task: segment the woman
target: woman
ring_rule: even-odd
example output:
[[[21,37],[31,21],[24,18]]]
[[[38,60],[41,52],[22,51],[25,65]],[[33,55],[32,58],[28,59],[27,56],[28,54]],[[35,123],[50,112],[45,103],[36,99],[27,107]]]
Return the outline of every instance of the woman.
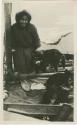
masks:
[[[40,46],[40,40],[38,35],[37,30],[34,25],[30,23],[31,19],[31,15],[25,10],[22,11],[16,14],[16,23],[12,25],[10,29],[7,31],[6,36],[7,53],[7,65],[9,70],[12,70],[12,56],[13,58],[14,66],[14,70],[15,72],[24,73],[31,73],[33,70],[32,59],[32,55],[36,49]]]

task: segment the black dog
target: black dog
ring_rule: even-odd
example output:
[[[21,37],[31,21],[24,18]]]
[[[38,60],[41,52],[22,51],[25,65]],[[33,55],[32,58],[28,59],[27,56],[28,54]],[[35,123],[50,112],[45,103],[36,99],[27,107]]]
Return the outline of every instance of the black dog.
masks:
[[[48,80],[46,84],[46,91],[42,99],[42,102],[40,103],[47,104],[52,103],[57,104],[61,102],[68,102],[68,98],[69,92],[68,90],[63,88],[63,87],[70,88],[69,79],[69,77],[70,79],[71,77],[73,81],[73,77],[72,77],[73,75],[70,71],[66,70],[65,73],[58,73],[51,76]]]
[[[38,73],[40,69],[42,72],[46,72],[46,67],[49,65],[54,66],[52,67],[56,70],[54,71],[58,71],[58,67],[60,62],[61,62],[62,67],[65,68],[65,57],[59,50],[53,49],[49,49],[51,50],[47,50],[43,51],[45,50],[38,52],[36,52],[33,58],[35,60],[34,63],[35,61],[35,66],[34,66],[37,73]]]

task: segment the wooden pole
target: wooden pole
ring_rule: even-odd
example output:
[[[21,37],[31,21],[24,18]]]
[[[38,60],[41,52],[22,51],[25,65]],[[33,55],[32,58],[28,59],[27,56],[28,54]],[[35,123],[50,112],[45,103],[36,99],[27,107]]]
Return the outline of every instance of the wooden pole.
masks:
[[[45,73],[33,74],[20,74],[16,75],[18,76],[14,75],[14,79],[15,78],[22,80],[30,79],[35,78],[41,77],[45,78],[58,74],[59,72],[56,72],[52,73]],[[60,72],[61,73],[59,74],[64,74],[64,72]]]
[[[11,17],[12,7],[12,3],[4,3],[4,14],[5,18],[4,16],[5,20],[5,32],[9,27],[10,29],[11,23]]]
[[[11,17],[12,7],[12,3],[4,3],[3,7],[4,5],[4,30],[5,28],[4,33],[4,55],[3,59],[4,65],[5,63],[7,67],[7,61],[8,55],[7,57],[8,53],[8,48],[6,40],[7,42],[6,37],[6,35],[11,26]],[[5,67],[4,70],[5,72]]]
[[[7,30],[11,27],[11,17],[12,7],[12,3],[4,3],[4,24],[5,22],[4,27],[5,31],[4,32],[4,59],[5,57],[6,53],[5,55],[7,49],[6,40],[6,34]]]

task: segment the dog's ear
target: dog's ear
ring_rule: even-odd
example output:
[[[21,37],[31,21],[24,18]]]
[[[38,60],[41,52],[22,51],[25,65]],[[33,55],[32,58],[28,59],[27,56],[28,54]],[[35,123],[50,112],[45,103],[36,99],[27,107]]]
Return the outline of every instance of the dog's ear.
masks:
[[[65,72],[66,73],[70,72],[66,69]]]
[[[74,75],[73,72],[66,69],[65,72],[65,76],[67,79],[71,78],[73,82],[74,79]]]
[[[65,71],[65,75],[69,77],[71,73],[70,71],[66,69]]]

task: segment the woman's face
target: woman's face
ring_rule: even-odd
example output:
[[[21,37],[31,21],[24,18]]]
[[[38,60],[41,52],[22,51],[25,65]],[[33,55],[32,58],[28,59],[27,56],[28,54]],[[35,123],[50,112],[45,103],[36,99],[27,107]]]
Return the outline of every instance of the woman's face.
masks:
[[[24,17],[23,15],[19,21],[20,26],[24,28],[27,24],[28,22],[28,18],[25,14]]]

